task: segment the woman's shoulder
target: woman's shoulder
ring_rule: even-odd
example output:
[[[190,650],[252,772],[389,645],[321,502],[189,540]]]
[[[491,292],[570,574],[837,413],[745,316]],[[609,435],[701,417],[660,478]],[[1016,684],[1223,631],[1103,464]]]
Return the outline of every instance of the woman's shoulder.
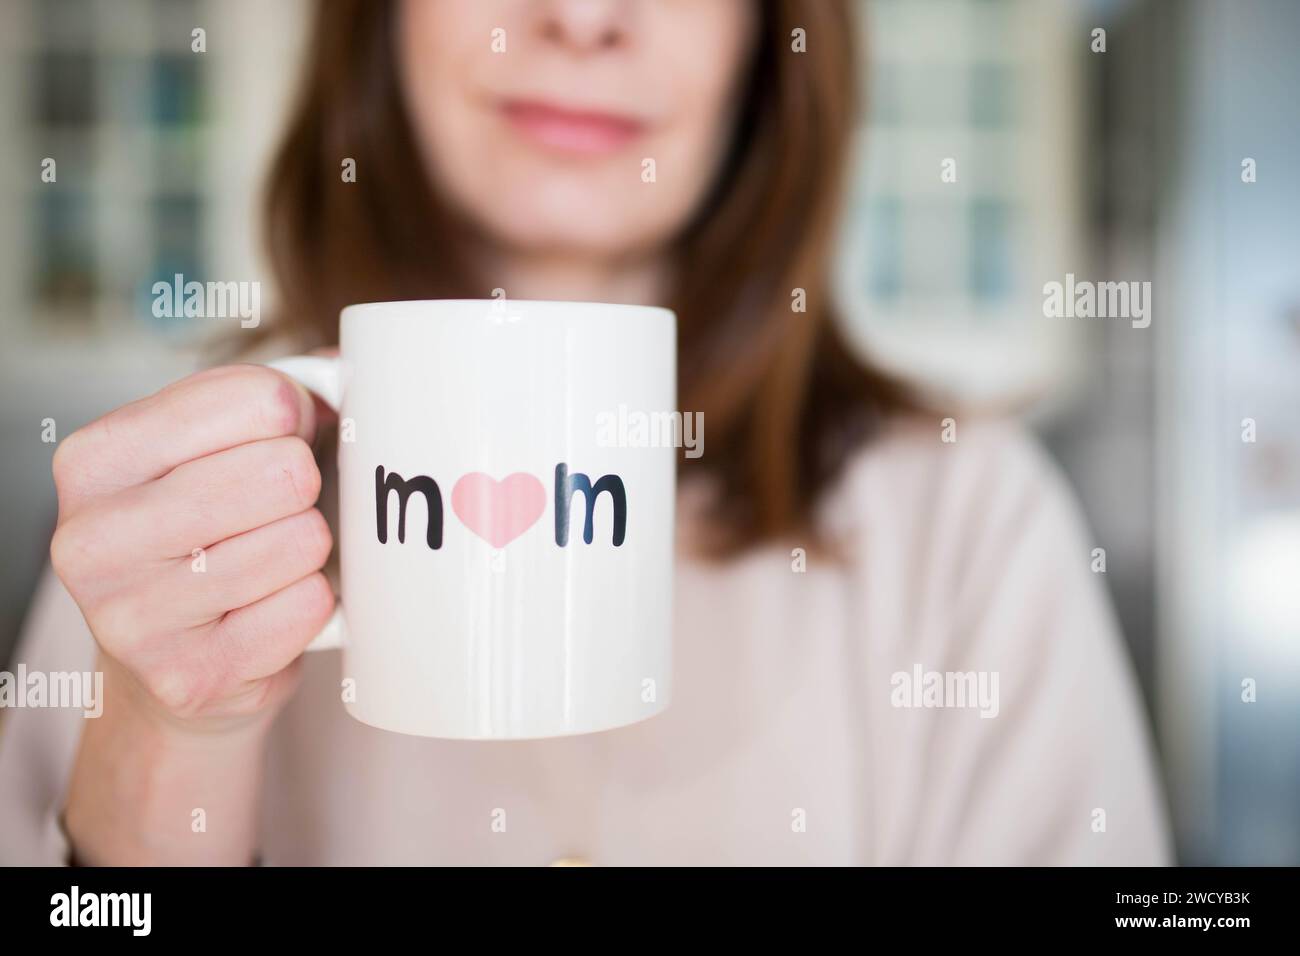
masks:
[[[933,418],[910,415],[892,418],[886,422],[872,440],[865,443],[851,456],[845,473],[849,480],[888,480],[912,482],[920,472],[961,484],[995,471],[1004,479],[1049,480],[1057,474],[1054,464],[1037,439],[1024,424],[1013,418],[991,415]]]
[[[1012,418],[987,416],[922,417],[912,416],[893,419],[850,457],[839,482],[817,513],[828,529],[844,529],[861,534],[886,526],[935,540],[962,541],[973,547],[976,538],[1047,524],[1078,534],[1080,518],[1074,497],[1058,466],[1028,428]]]

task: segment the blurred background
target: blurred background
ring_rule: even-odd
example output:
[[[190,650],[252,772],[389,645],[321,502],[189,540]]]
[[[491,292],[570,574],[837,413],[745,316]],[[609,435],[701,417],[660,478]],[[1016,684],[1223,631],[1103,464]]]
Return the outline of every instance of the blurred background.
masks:
[[[845,210],[838,285],[853,335],[880,359],[962,401],[1019,408],[1054,453],[1082,498],[1154,725],[1184,864],[1300,864],[1300,168],[1300,3],[1282,0],[864,0],[865,102],[854,188]],[[263,280],[257,212],[261,176],[290,95],[308,6],[303,0],[7,0],[0,8],[0,478],[0,667],[8,666],[56,519],[45,420],[62,436],[120,403],[145,394],[200,365],[213,320],[153,318],[151,285],[174,276]],[[1152,324],[1143,330],[1122,319],[1045,319],[1042,287],[1070,273],[1082,280],[1152,282]],[[194,27],[205,29],[207,53],[192,52]],[[55,183],[41,180],[46,157],[57,160]],[[955,160],[956,181],[941,182],[941,162]],[[1243,702],[1244,680],[1255,681],[1257,699]]]

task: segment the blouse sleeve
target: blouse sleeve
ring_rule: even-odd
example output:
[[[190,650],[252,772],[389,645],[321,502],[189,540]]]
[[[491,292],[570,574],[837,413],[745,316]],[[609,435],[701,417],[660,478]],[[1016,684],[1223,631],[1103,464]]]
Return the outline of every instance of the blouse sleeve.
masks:
[[[1105,544],[1090,537],[1066,481],[1043,451],[1017,428],[973,427],[958,439],[966,447],[937,450],[931,439],[927,472],[913,471],[891,494],[919,496],[914,525],[883,537],[913,543],[893,559],[926,579],[923,584],[894,567],[897,610],[888,633],[868,636],[873,708],[871,736],[881,772],[877,781],[874,843],[877,862],[978,865],[1162,865],[1171,861],[1166,814],[1141,699],[1093,550]]]
[[[63,800],[84,720],[91,719],[83,707],[15,706],[11,703],[0,711],[0,864],[63,866],[69,862],[69,848],[60,823]],[[56,576],[47,568],[42,576],[12,661],[6,670],[15,683],[20,675],[42,674],[47,682],[52,674],[94,672],[97,649],[79,609]]]

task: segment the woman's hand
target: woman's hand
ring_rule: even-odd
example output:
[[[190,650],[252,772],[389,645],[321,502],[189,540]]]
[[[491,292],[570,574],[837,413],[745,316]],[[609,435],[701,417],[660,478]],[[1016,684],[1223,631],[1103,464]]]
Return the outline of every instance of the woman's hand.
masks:
[[[304,388],[276,371],[257,366],[231,366],[200,372],[112,413],[65,438],[53,458],[60,517],[50,550],[54,569],[78,604],[103,653],[105,716],[87,722],[66,812],[67,827],[82,856],[122,862],[222,860],[245,863],[252,847],[258,757],[265,730],[294,687],[297,658],[330,616],[335,601],[322,569],[331,548],[331,532],[315,504],[322,482],[309,442],[315,435],[317,408]],[[226,826],[237,816],[236,839],[225,825],[222,844],[187,841],[193,808],[219,806]],[[176,854],[176,837],[199,853]],[[127,843],[107,836],[125,824]]]
[[[54,456],[53,469],[59,502],[59,521],[51,546],[52,566],[80,607],[103,652],[129,673],[157,713],[176,720],[217,726],[257,716],[283,701],[292,683],[289,667],[327,620],[334,603],[329,583],[320,571],[331,549],[331,533],[315,504],[322,481],[309,444],[316,422],[313,401],[301,386],[276,371],[256,366],[231,366],[201,372],[112,413],[65,438]]]

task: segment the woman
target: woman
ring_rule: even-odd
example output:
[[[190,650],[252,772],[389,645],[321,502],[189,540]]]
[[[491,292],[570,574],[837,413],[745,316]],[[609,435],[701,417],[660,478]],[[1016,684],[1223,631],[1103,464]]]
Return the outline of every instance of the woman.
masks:
[[[495,0],[477,3],[356,2],[322,5],[302,96],[272,172],[268,211],[272,252],[294,346],[329,345],[343,304],[383,299],[489,296],[669,304],[679,313],[681,408],[703,411],[709,439],[702,459],[683,463],[673,707],[649,722],[592,736],[492,744],[419,739],[377,731],[344,716],[334,655],[299,656],[334,606],[324,567],[332,545],[321,475],[310,449],[324,412],[287,378],[255,365],[206,370],[65,438],[53,465],[60,506],[51,580],[38,599],[20,658],[30,668],[104,671],[105,712],[95,721],[68,711],[15,711],[0,741],[1,847],[7,857],[50,863],[543,863],[576,856],[598,863],[1152,863],[1167,860],[1163,815],[1133,686],[1102,591],[1088,570],[1089,542],[1061,478],[1013,427],[922,415],[902,386],[849,355],[827,307],[829,246],[855,106],[849,2]],[[923,691],[931,675],[971,675],[992,692],[976,709]],[[196,585],[188,542],[207,534],[209,566],[231,569]]]

